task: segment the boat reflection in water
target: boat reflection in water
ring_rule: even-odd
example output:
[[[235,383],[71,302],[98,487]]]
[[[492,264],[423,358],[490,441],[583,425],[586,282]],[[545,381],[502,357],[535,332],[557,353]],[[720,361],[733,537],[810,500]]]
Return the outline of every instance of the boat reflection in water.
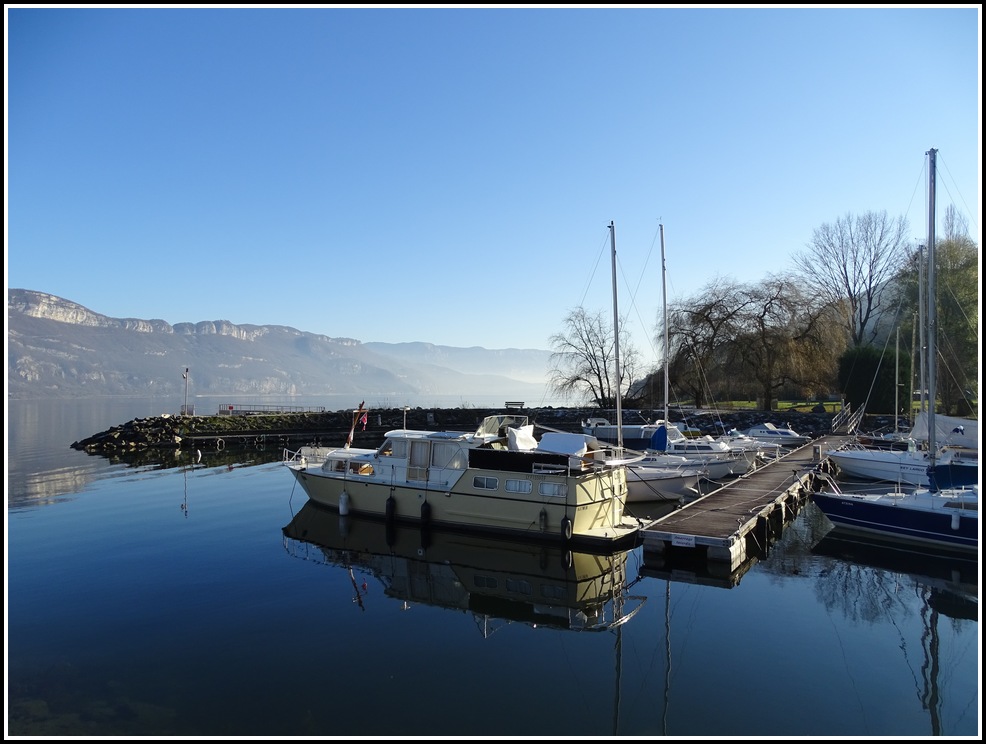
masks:
[[[523,622],[532,626],[575,630],[602,631],[623,625],[644,605],[645,596],[628,596],[627,560],[632,551],[589,553],[570,550],[566,546],[518,541],[409,526],[353,515],[344,516],[309,500],[283,529],[285,549],[293,556],[337,566],[349,572],[356,594],[355,602],[361,603],[360,587],[354,572],[368,573],[382,583],[385,595],[406,603],[420,603],[473,613],[485,637],[510,622]]]

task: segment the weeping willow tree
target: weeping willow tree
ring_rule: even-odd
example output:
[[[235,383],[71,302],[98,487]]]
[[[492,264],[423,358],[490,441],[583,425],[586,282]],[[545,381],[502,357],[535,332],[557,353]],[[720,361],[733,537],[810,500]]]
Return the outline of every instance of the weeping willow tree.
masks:
[[[669,312],[670,378],[678,388],[687,387],[699,406],[706,400],[731,400],[739,396],[758,400],[761,407],[769,411],[780,393],[809,398],[831,392],[837,385],[837,359],[847,344],[844,327],[839,321],[843,311],[842,306],[830,304],[796,278],[783,276],[771,276],[755,284],[743,284],[719,279],[705,286],[696,297],[675,304]]]
[[[757,391],[757,398],[764,410],[771,410],[778,393],[785,391],[798,397],[813,398],[831,389],[836,380],[836,361],[845,343],[843,329],[831,321],[839,310],[801,282],[790,277],[772,276],[744,290],[739,325],[741,332],[733,341],[733,351]]]
[[[728,370],[736,370],[739,360],[735,354],[736,347],[730,342],[739,335],[742,305],[736,301],[743,293],[743,286],[731,280],[716,277],[695,296],[669,305],[667,318],[668,332],[667,368],[670,382],[678,396],[692,399],[697,407],[702,407],[716,399],[718,393],[728,400],[746,386]],[[658,346],[663,347],[663,324],[658,321]]]

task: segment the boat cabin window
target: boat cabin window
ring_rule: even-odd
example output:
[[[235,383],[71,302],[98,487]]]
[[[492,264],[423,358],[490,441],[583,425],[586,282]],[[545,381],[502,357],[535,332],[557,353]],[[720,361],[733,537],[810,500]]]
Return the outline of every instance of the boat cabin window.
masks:
[[[406,459],[407,455],[407,440],[395,439],[387,438],[377,451],[378,456],[394,457]]]
[[[322,470],[337,473],[348,473],[354,475],[373,475],[373,468],[371,464],[367,462],[357,460],[331,459],[324,462]]]
[[[464,452],[458,443],[450,442],[432,442],[432,448],[431,463],[432,467],[439,468],[464,469],[467,467],[467,458]]]
[[[345,460],[327,460],[323,465],[323,470],[341,473],[345,471]]]
[[[567,598],[567,591],[563,586],[556,585],[541,584],[541,596],[546,599],[550,599],[559,600]]]
[[[533,593],[531,584],[528,580],[507,578],[506,583],[506,588],[509,592],[523,595],[527,597],[531,596]]]
[[[567,494],[567,489],[566,484],[555,482],[543,482],[539,484],[539,494],[543,496],[554,497],[565,497]]]
[[[522,479],[507,479],[505,482],[505,491],[512,493],[532,493],[532,484],[530,480]]]
[[[487,476],[474,476],[473,485],[475,488],[489,490],[497,490],[498,486],[498,478]]]

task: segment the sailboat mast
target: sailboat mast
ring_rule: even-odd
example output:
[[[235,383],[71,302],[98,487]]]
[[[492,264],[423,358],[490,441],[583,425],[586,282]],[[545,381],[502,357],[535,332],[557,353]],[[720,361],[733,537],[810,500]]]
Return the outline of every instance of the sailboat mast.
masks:
[[[614,354],[616,363],[615,380],[615,401],[617,436],[617,445],[621,450],[623,446],[622,423],[621,382],[621,368],[619,342],[619,321],[617,291],[617,271],[615,237],[615,226],[612,220],[609,226],[611,234],[613,308],[614,324]]]
[[[900,332],[899,325],[896,330],[895,357],[895,425],[894,432],[896,436],[899,430],[899,414],[900,410],[899,403],[899,354]]]
[[[909,377],[910,383],[908,398],[908,408],[907,423],[913,428],[914,421],[915,417],[913,408],[914,396],[915,372],[915,362],[917,346],[917,317],[918,313],[915,312],[912,317],[912,331],[911,346],[910,373]],[[923,380],[923,371],[921,375]],[[921,314],[923,317],[923,310]]]
[[[660,232],[662,273],[662,293],[663,309],[662,307],[664,330],[664,366],[663,374],[664,380],[664,422],[666,427],[668,427],[669,403],[669,376],[668,372],[669,358],[669,333],[667,311],[666,268],[665,252],[664,231],[663,224],[659,224]]]
[[[918,296],[919,318],[919,337],[920,341],[919,354],[920,399],[919,412],[927,413],[927,368],[926,355],[927,351],[926,312],[925,287],[926,280],[925,273],[926,256],[924,246],[918,246]]]
[[[936,340],[937,329],[936,310],[935,234],[936,149],[930,149],[928,153],[929,159],[929,202],[928,225],[928,259],[927,282],[928,307],[927,311],[928,329],[927,351],[928,387],[928,446],[932,466],[936,458],[936,424],[935,420],[936,398],[936,373],[937,363]]]

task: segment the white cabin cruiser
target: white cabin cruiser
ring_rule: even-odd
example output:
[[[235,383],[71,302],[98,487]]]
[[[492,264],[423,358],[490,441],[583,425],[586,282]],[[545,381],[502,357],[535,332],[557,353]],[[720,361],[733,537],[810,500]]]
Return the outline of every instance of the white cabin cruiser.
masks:
[[[329,449],[303,448],[296,452],[285,451],[285,463],[312,501],[337,509],[341,515],[353,513],[443,527],[567,541],[582,545],[611,547],[638,539],[639,522],[623,515],[628,496],[627,465],[641,457],[624,458],[583,435],[547,433],[538,442],[526,416],[506,414],[485,417],[475,432],[440,432],[399,429],[386,432],[384,443],[375,449],[344,447]],[[354,413],[354,424],[364,412],[362,408]]]

